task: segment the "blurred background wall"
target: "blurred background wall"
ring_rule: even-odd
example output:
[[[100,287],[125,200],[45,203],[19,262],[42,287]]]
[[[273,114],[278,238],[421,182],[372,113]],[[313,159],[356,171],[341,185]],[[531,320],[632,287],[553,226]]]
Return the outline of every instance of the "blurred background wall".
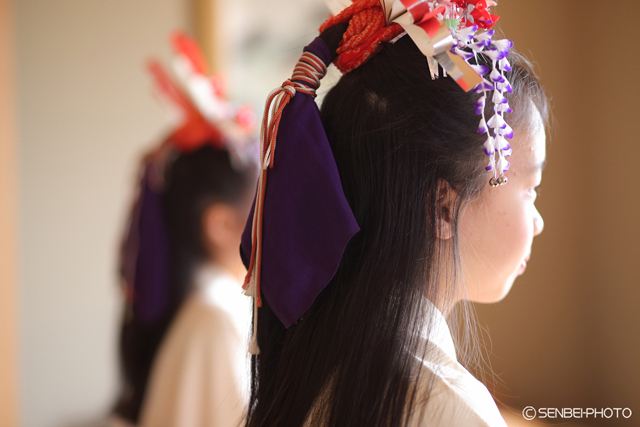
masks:
[[[169,59],[169,37],[172,30],[189,25],[189,3],[178,0],[15,0],[18,77],[20,241],[20,370],[21,427],[49,427],[79,425],[104,413],[113,400],[116,382],[116,343],[120,304],[115,272],[118,241],[133,188],[136,161],[142,150],[161,136],[165,121],[151,95],[145,61],[152,54]]]
[[[17,327],[16,323],[17,311],[16,305],[17,301],[17,215],[16,164],[15,101],[14,80],[15,66],[13,32],[13,5],[7,0],[0,0],[0,426],[10,426],[17,425],[18,400],[17,383]]]
[[[325,13],[322,0],[119,0],[14,0],[13,60],[5,37],[11,30],[0,21],[0,113],[0,146],[0,188],[0,301],[1,331],[0,349],[16,347],[12,338],[11,271],[19,254],[18,320],[19,388],[1,374],[16,364],[11,358],[0,358],[0,387],[7,385],[7,400],[0,393],[0,412],[19,391],[21,427],[82,426],[104,415],[113,398],[117,381],[115,351],[120,304],[115,274],[117,243],[131,194],[138,155],[161,136],[166,120],[152,99],[143,61],[151,55],[169,59],[169,33],[179,27],[201,35],[217,70],[227,72],[230,93],[236,99],[253,102],[259,112],[266,93],[287,78],[302,46],[312,38]],[[638,426],[640,414],[640,311],[635,306],[640,300],[640,179],[639,172],[640,146],[635,128],[640,90],[633,78],[638,75],[638,53],[633,41],[640,3],[624,0],[611,7],[575,0],[529,2],[502,0],[498,8],[502,29],[520,51],[533,59],[553,100],[556,123],[547,152],[549,161],[537,205],[545,220],[545,231],[536,239],[527,272],[517,280],[509,296],[499,304],[477,307],[480,322],[490,333],[490,362],[497,376],[488,384],[498,399],[517,413],[524,407],[629,407],[635,412],[630,420],[564,421],[564,425]],[[11,89],[3,71],[13,62],[16,67],[17,154],[11,152]],[[18,255],[11,241],[12,191],[18,195]],[[17,185],[11,186],[12,168],[17,171]],[[3,0],[2,19],[9,19]]]

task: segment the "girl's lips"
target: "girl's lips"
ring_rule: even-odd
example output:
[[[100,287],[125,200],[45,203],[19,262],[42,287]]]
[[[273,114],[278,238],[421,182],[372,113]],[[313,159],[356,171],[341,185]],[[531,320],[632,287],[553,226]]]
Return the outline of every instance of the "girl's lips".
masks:
[[[525,260],[524,259],[521,263],[520,268],[521,271],[523,272],[526,268],[527,264]]]

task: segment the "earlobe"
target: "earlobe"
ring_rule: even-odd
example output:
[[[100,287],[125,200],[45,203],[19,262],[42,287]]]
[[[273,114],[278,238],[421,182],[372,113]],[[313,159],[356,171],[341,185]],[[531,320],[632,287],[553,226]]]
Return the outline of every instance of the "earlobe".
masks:
[[[452,216],[452,202],[454,198],[454,191],[448,182],[443,179],[439,179],[438,184],[438,190],[436,200],[436,229],[437,237],[442,240],[447,240],[451,238],[452,234],[451,226]]]
[[[448,207],[443,207],[438,215],[438,223],[437,234],[438,238],[443,240],[447,240],[451,238],[451,231],[450,212]]]

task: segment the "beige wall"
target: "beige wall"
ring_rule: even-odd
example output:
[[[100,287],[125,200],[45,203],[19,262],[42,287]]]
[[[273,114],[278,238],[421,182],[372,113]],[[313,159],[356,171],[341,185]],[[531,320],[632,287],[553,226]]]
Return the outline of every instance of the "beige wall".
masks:
[[[512,1],[501,1],[498,9],[505,34],[515,42],[515,47],[535,61],[544,83],[552,96],[556,121],[547,153],[549,163],[543,175],[543,191],[536,204],[545,220],[545,231],[535,240],[532,256],[526,274],[517,280],[509,296],[494,306],[477,306],[481,323],[488,327],[493,345],[491,363],[503,382],[496,385],[497,398],[516,407],[630,407],[634,413],[630,420],[600,420],[592,425],[615,426],[638,425],[640,421],[640,311],[637,306],[640,301],[640,181],[638,127],[640,88],[636,81],[640,68],[638,49],[631,41],[635,39],[640,3],[631,0],[619,2],[611,8],[575,0]]]
[[[158,55],[165,60],[169,60],[171,31],[189,24],[187,1],[174,0],[16,0],[19,122],[20,245],[21,249],[20,294],[21,425],[25,427],[51,427],[79,425],[104,413],[112,402],[117,378],[115,354],[119,303],[115,274],[117,242],[132,189],[135,161],[142,149],[155,142],[164,129],[165,118],[152,98],[144,61],[151,55]]]
[[[12,4],[7,0],[0,0],[0,426],[13,426],[18,424],[17,417],[17,343],[16,338],[17,240],[16,226],[17,222],[16,177],[16,156],[14,95],[13,18]]]

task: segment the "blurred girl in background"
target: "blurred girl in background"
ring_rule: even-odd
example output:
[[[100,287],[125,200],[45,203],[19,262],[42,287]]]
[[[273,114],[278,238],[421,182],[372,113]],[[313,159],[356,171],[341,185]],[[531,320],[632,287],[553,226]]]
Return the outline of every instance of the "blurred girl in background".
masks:
[[[202,56],[194,42],[182,34],[177,34],[173,39],[177,54],[174,64],[175,81],[155,61],[149,67],[155,78],[159,99],[176,121],[174,131],[161,145],[142,159],[139,192],[130,216],[121,254],[120,270],[126,302],[120,338],[121,388],[114,411],[114,424],[156,427],[169,426],[194,427],[239,425],[245,414],[248,397],[248,370],[247,347],[251,313],[251,300],[242,294],[241,281],[246,271],[240,260],[238,248],[253,196],[257,174],[257,148],[251,141],[252,113],[245,108],[235,109],[224,100],[219,80],[209,77]]]

